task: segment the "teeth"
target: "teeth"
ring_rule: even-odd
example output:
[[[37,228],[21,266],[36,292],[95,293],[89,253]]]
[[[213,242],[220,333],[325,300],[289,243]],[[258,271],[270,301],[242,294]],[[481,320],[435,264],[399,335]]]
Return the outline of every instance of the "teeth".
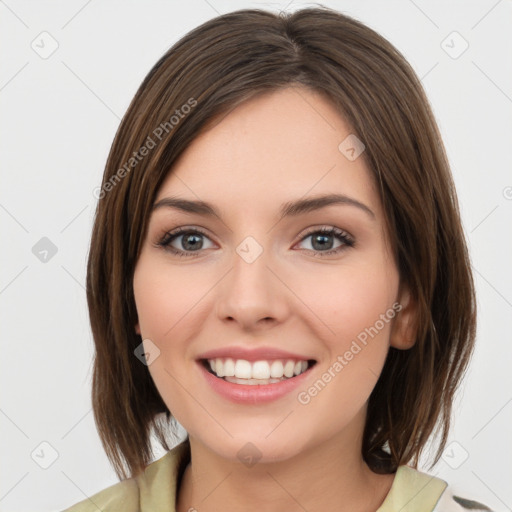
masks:
[[[294,361],[287,361],[284,367],[284,375],[289,378],[294,376],[294,368],[295,364]]]
[[[252,376],[252,369],[251,364],[249,361],[243,360],[236,360],[235,367],[235,377],[240,378],[250,379]]]
[[[234,377],[225,377],[225,380],[232,383],[247,385],[263,385],[275,383],[280,382],[283,380],[288,380],[284,377],[279,379],[278,378],[262,379],[241,379]]]
[[[213,373],[220,377],[225,377],[227,381],[248,384],[262,384],[278,382],[287,378],[299,375],[305,371],[308,367],[307,361],[282,360],[275,360],[269,361],[263,360],[251,362],[241,359],[235,360],[231,358],[215,358],[207,361]],[[243,382],[236,382],[240,379],[244,379]]]
[[[273,361],[271,365],[270,366],[270,377],[275,378],[279,378],[283,377],[284,373],[284,369],[283,365],[281,361]]]
[[[229,358],[225,360],[223,368],[224,376],[227,377],[233,377],[235,374],[235,362],[231,359]]]

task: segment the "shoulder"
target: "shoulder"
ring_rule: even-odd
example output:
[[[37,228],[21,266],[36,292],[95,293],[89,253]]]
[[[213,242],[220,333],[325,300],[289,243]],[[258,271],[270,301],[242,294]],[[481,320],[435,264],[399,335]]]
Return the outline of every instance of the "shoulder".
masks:
[[[139,512],[139,488],[135,479],[131,478],[120,482],[109,487],[75,504],[68,508],[62,512],[97,512],[98,510],[107,511],[122,510],[125,512]]]
[[[378,512],[392,512],[396,510],[411,512],[463,512],[467,510],[492,512],[490,508],[478,502],[462,496],[458,493],[442,479],[415,469],[406,465],[401,465],[397,470],[392,486]]]
[[[98,510],[105,512],[121,511],[126,512],[144,512],[156,510],[174,510],[177,482],[179,474],[188,461],[190,456],[189,445],[187,441],[181,443],[168,452],[164,456],[148,465],[143,473],[135,477],[121,481],[94,494],[66,509],[61,512],[98,512]]]

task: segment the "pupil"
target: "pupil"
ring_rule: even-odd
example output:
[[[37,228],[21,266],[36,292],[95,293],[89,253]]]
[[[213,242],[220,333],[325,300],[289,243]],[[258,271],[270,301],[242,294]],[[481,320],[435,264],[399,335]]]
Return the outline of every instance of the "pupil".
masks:
[[[325,243],[325,239],[331,238],[330,237],[330,235],[318,235],[315,237],[313,237],[313,245],[316,250],[318,248],[316,247],[315,246],[316,241],[322,239],[324,240],[324,243],[321,242],[319,246],[320,250],[322,248],[326,248],[326,245],[330,245],[327,248],[332,248],[332,242],[331,240],[331,244]]]
[[[198,247],[202,245],[200,238],[195,234],[191,234],[187,236],[182,237],[184,238],[184,248],[187,250],[193,249]],[[189,240],[195,238],[195,244],[194,242],[190,243]]]

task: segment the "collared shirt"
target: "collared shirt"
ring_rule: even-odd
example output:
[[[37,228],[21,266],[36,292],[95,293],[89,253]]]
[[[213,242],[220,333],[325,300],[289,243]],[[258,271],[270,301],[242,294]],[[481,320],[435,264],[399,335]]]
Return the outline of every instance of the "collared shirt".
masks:
[[[68,508],[64,512],[146,512],[175,512],[178,481],[190,460],[190,446],[187,439],[176,446],[162,457],[147,466],[139,476],[121,481]],[[467,510],[480,511],[492,510],[481,503],[455,496],[447,483],[443,480],[402,464],[397,470],[391,487],[385,499],[376,512],[463,512]]]

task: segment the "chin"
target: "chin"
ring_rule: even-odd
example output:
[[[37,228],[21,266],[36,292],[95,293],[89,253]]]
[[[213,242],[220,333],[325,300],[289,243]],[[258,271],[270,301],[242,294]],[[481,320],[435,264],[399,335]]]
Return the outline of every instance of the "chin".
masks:
[[[247,429],[243,434],[237,435],[232,432],[233,438],[226,435],[220,440],[218,436],[211,440],[207,440],[207,444],[210,450],[214,451],[217,455],[225,459],[235,462],[240,462],[248,467],[252,467],[256,464],[280,462],[285,461],[297,456],[306,448],[304,442],[302,442],[295,436],[291,439],[289,433],[279,435],[276,431],[268,435],[271,429],[264,434],[259,435]]]

